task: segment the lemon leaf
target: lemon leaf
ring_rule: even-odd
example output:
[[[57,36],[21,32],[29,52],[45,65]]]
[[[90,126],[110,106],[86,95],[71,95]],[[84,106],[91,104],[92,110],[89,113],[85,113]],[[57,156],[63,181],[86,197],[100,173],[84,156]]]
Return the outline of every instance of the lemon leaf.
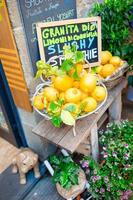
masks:
[[[63,61],[61,68],[62,70],[67,72],[70,71],[70,70],[73,66],[74,65],[72,61],[69,59],[65,59],[67,60]]]
[[[84,61],[84,59],[85,57],[83,52],[79,51],[78,50],[75,54],[75,59],[77,63],[80,62]]]
[[[76,110],[76,106],[74,105],[69,105],[64,109],[70,112],[75,112]]]
[[[51,121],[54,126],[60,128],[58,127],[62,127],[61,126],[62,121],[60,116],[53,116],[51,120]]]
[[[71,126],[75,125],[75,120],[69,111],[65,110],[62,110],[61,113],[61,119],[63,122],[63,123]]]
[[[39,78],[42,74],[43,74],[44,70],[38,70],[35,76],[35,79]]]
[[[50,106],[51,111],[54,111],[59,107],[58,104],[54,103],[56,102],[52,102],[51,101]]]

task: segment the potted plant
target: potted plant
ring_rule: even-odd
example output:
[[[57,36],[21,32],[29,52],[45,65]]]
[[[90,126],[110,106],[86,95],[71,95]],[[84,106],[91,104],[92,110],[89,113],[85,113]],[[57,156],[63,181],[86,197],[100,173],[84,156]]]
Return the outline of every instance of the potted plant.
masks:
[[[101,3],[95,3],[94,6],[89,14],[89,16],[100,16],[102,20],[102,42],[103,50],[108,50],[112,52],[112,54],[117,55],[128,61],[129,64],[133,64],[133,60],[132,56],[133,52],[133,46],[132,42],[129,42],[128,39],[130,35],[130,23],[132,16],[133,18],[133,14],[131,11],[133,3],[133,1],[127,0],[126,1],[120,0],[105,0]]]
[[[107,129],[105,132],[101,132],[100,142],[102,146],[101,159],[100,164],[96,163],[92,158],[86,157],[82,160],[82,167],[85,171],[87,175],[87,178],[90,185],[89,191],[93,197],[95,199],[100,200],[98,199],[113,200],[123,200],[130,199],[128,198],[132,195],[133,189],[133,120],[132,122],[126,121],[122,121],[121,124],[117,125],[113,123],[109,124],[108,123]]]
[[[71,157],[67,156],[62,156],[58,157],[54,155],[50,157],[50,163],[52,166],[54,170],[53,180],[56,185],[57,190],[58,192],[63,198],[67,199],[74,198],[78,195],[84,191],[86,183],[86,178],[84,173],[80,166],[76,164],[76,163],[72,161]]]

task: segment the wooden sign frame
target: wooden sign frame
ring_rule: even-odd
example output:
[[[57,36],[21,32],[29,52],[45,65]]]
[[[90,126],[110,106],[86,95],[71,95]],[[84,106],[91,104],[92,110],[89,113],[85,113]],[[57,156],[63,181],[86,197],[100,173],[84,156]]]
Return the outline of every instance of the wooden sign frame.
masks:
[[[69,20],[59,21],[51,22],[41,23],[41,22],[36,24],[37,33],[38,41],[39,46],[40,56],[42,60],[46,61],[45,56],[45,52],[44,48],[43,43],[41,32],[41,30],[42,28],[53,27],[62,25],[77,24],[89,22],[97,22],[97,29],[98,37],[97,35],[98,41],[98,58],[99,58],[98,62],[92,63],[90,63],[90,65],[91,67],[96,66],[100,64],[101,58],[100,59],[101,55],[100,54],[102,49],[101,44],[101,18],[99,17],[90,17],[88,18],[75,19]]]

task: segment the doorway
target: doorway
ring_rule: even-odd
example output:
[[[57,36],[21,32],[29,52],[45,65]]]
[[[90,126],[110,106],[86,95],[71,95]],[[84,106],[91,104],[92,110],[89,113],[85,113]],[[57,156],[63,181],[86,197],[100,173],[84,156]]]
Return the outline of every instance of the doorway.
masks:
[[[12,144],[18,147],[24,146],[23,147],[27,146],[27,145],[23,130],[19,116],[17,109],[14,103],[13,98],[11,94],[10,88],[9,88],[7,80],[1,62],[0,63],[0,137],[4,138],[5,139]]]

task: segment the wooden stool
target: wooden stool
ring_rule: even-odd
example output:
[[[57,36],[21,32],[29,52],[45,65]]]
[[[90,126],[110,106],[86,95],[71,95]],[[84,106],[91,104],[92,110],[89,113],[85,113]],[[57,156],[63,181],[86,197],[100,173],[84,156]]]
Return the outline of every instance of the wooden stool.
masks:
[[[98,129],[107,118],[108,116],[110,121],[114,120],[115,121],[119,121],[121,118],[121,112],[122,108],[121,95],[122,90],[126,87],[127,83],[127,82],[124,78],[121,83],[111,90],[109,91],[107,100],[105,104],[95,113],[89,116],[79,120],[77,120],[76,125],[76,132],[77,134],[75,138],[73,135],[72,127],[63,124],[61,128],[57,128],[52,125],[51,122],[44,119],[33,129],[33,133],[34,133],[43,138],[63,149],[65,149],[69,152],[72,153],[76,151],[81,153],[85,155],[87,155],[91,152],[94,159],[97,160],[99,152],[98,131]]]

